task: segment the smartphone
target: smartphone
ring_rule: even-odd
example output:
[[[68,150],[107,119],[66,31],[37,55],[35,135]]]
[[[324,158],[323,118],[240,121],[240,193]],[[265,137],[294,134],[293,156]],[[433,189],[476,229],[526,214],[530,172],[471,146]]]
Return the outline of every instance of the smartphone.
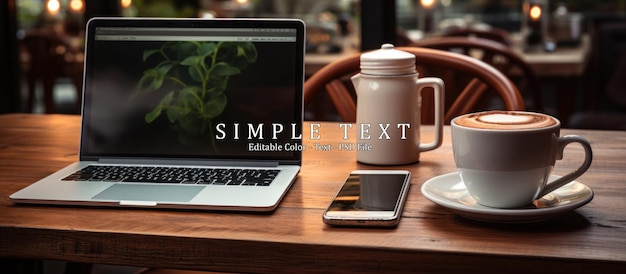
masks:
[[[410,184],[411,172],[406,170],[355,170],[350,173],[325,212],[323,216],[324,223],[332,225],[357,226],[396,226],[399,222],[401,213],[404,206]]]

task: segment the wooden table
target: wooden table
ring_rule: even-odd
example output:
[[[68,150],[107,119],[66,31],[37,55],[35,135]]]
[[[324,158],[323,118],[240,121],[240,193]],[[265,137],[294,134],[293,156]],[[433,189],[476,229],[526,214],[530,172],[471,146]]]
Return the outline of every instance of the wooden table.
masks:
[[[420,163],[398,167],[369,166],[356,163],[354,151],[305,151],[301,174],[277,210],[272,214],[74,207],[14,205],[8,198],[10,194],[77,159],[79,128],[79,116],[15,114],[0,115],[0,257],[63,260],[74,262],[95,263],[237,272],[479,272],[488,269],[497,272],[566,272],[623,273],[626,269],[626,146],[626,132],[586,131],[563,130],[564,134],[576,133],[588,137],[594,149],[594,161],[589,171],[578,180],[594,189],[595,197],[589,204],[574,211],[540,223],[511,225],[483,223],[462,218],[424,198],[419,187],[431,177],[455,171],[448,128],[442,148],[422,154]],[[335,228],[323,224],[321,215],[349,171],[359,168],[399,168],[412,170],[412,185],[401,222],[396,229],[354,228]],[[305,145],[344,143],[338,123],[321,123],[321,140],[309,140],[305,129]],[[557,175],[577,165],[583,151],[575,147],[567,149],[566,158],[556,168]],[[423,138],[432,138],[432,127],[424,126]]]
[[[574,46],[558,46],[554,52],[547,52],[542,50],[532,51],[523,51],[521,46],[517,45],[514,48],[531,67],[536,75],[543,78],[550,77],[577,77],[582,76],[590,59],[591,51],[591,43],[589,35],[584,35],[578,45]],[[519,44],[520,37],[514,38],[516,44]]]

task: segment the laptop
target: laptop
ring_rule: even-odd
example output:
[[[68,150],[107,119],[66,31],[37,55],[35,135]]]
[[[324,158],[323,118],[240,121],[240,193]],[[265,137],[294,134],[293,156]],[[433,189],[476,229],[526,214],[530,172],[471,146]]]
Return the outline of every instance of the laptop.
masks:
[[[273,211],[296,179],[301,165],[302,141],[305,27],[302,21],[295,19],[159,19],[137,18],[94,18],[87,22],[81,134],[78,161],[11,195],[10,199],[16,203],[190,209],[253,211]]]

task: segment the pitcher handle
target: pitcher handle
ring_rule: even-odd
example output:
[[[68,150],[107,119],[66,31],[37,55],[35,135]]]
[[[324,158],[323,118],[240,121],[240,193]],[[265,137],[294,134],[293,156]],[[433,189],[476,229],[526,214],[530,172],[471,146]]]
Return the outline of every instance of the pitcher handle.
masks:
[[[433,150],[441,146],[443,139],[444,110],[444,83],[442,79],[434,77],[425,77],[417,80],[417,88],[421,98],[421,93],[424,87],[432,87],[434,90],[434,109],[435,113],[434,118],[435,134],[433,142],[429,143],[419,143],[419,149],[421,152]]]

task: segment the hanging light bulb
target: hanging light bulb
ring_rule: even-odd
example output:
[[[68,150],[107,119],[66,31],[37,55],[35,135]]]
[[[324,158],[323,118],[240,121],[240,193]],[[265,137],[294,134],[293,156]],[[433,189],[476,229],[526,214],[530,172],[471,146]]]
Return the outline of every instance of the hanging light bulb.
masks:
[[[433,7],[435,3],[435,0],[420,0],[420,3],[424,8],[429,9]]]
[[[537,5],[533,5],[530,9],[529,14],[530,19],[534,21],[538,21],[540,19],[542,12],[541,7]]]
[[[129,8],[132,4],[132,0],[120,0],[120,4],[122,8]]]
[[[83,0],[71,0],[69,6],[71,10],[75,12],[79,12],[83,10],[84,6]]]
[[[57,0],[48,0],[46,7],[49,14],[54,15],[58,14],[60,10],[60,2]]]

